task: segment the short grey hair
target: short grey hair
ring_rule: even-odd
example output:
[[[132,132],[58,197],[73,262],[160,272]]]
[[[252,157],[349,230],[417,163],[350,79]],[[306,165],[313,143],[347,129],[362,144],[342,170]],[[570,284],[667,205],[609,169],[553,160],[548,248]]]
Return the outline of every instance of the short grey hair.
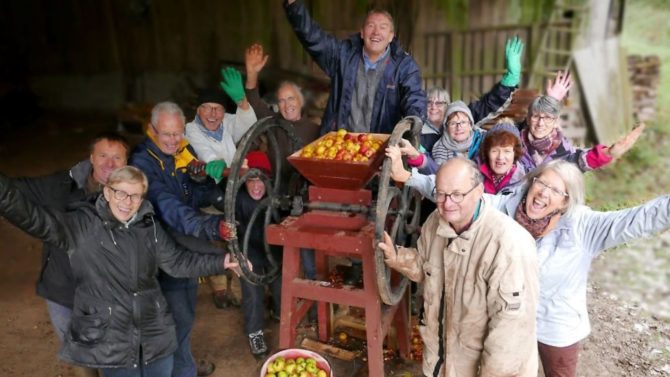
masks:
[[[426,98],[428,99],[432,98],[436,98],[439,101],[445,101],[448,106],[451,101],[449,92],[445,89],[438,87],[432,87],[427,91]]]
[[[108,187],[117,183],[142,184],[142,194],[144,195],[148,190],[148,180],[145,174],[139,169],[131,165],[128,165],[115,169],[110,175],[107,182]]]
[[[545,113],[557,117],[559,116],[561,111],[562,107],[561,103],[556,99],[550,96],[544,95],[535,98],[530,104],[528,108],[528,116],[538,113]]]
[[[286,80],[287,81],[282,81],[278,86],[276,94],[278,98],[279,90],[282,88],[287,86],[293,88],[297,94],[301,104],[301,106],[305,106],[305,100],[302,92],[302,88],[299,86],[294,82]]]
[[[151,114],[151,124],[155,127],[157,127],[158,118],[163,114],[175,115],[181,118],[182,122],[185,123],[185,118],[184,114],[182,110],[176,103],[168,101],[157,103],[152,109]]]
[[[525,176],[528,189],[535,178],[540,176],[547,171],[551,171],[558,175],[564,183],[568,194],[567,201],[568,201],[565,213],[570,214],[576,206],[585,204],[585,191],[583,174],[575,164],[564,160],[554,160],[540,166]]]

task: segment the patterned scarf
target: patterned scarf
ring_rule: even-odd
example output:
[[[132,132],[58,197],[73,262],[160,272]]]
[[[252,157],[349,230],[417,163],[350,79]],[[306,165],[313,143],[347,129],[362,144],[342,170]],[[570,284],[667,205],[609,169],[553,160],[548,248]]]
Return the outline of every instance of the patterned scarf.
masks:
[[[432,156],[437,165],[439,166],[444,162],[455,157],[459,154],[464,154],[466,157],[473,140],[474,134],[474,130],[471,130],[470,134],[466,140],[462,142],[455,141],[451,138],[446,130],[445,130],[440,138],[433,147],[432,152]]]
[[[529,153],[536,165],[542,164],[548,155],[559,147],[561,143],[561,134],[559,133],[557,128],[554,128],[550,134],[544,138],[538,139],[534,138],[532,135],[527,127],[522,133],[523,140]]]
[[[534,239],[537,239],[544,233],[552,218],[561,211],[556,210],[544,217],[539,219],[530,219],[526,213],[525,207],[526,203],[526,198],[524,198],[519,204],[515,212],[514,219],[533,236]]]

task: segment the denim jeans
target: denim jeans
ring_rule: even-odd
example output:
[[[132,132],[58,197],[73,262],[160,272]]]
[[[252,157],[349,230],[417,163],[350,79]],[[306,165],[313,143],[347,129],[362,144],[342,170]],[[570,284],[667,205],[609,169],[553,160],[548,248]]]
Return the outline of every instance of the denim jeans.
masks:
[[[174,354],[174,367],[172,368],[172,377],[195,377],[197,372],[196,366],[191,351],[191,344],[190,339],[195,317],[195,310],[197,299],[197,280],[193,279],[193,284],[174,285],[169,282],[174,278],[162,276],[160,281],[163,294],[172,312],[176,325],[176,331],[178,347]]]
[[[173,364],[173,356],[171,355],[164,358],[157,360],[146,365],[141,365],[137,368],[107,368],[101,369],[104,377],[170,377],[172,372]]]
[[[263,329],[265,324],[265,285],[254,285],[248,282],[244,279],[240,279],[241,291],[241,305],[244,318],[244,330],[247,335]],[[281,287],[281,275],[269,284],[270,293],[272,297],[273,309],[277,315],[280,313]]]
[[[72,312],[73,311],[69,308],[61,305],[53,301],[45,300],[47,304],[47,308],[50,319],[53,326],[54,327],[54,331],[62,343],[64,339],[65,335],[69,330]]]

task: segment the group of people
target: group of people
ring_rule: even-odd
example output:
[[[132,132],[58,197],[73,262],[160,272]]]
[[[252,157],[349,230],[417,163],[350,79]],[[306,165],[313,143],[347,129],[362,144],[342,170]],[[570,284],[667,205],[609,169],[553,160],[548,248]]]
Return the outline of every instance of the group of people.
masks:
[[[354,132],[389,133],[404,116],[417,116],[424,120],[419,149],[404,141],[385,150],[392,163],[392,178],[416,188],[436,210],[426,217],[416,249],[395,244],[387,234],[379,246],[391,267],[424,286],[420,328],[424,344],[424,376],[535,376],[538,372],[538,353],[546,376],[574,376],[580,342],[590,332],[586,303],[586,282],[592,258],[605,249],[667,228],[670,224],[670,198],[663,197],[634,208],[613,212],[596,212],[585,206],[582,172],[603,167],[633,147],[643,126],[610,146],[576,149],[559,129],[560,104],[570,87],[569,75],[561,73],[529,107],[527,118],[521,125],[504,118],[486,132],[477,123],[503,108],[520,82],[523,42],[515,37],[505,47],[506,72],[499,83],[474,103],[452,102],[448,92],[437,87],[424,93],[418,63],[397,43],[392,15],[385,11],[369,11],[360,32],[343,41],[322,30],[301,1],[284,0],[287,18],[304,49],[331,79],[331,93],[320,126],[303,115],[304,97],[298,84],[283,81],[276,90],[278,114],[259,95],[258,78],[268,59],[258,43],[245,51],[246,82],[235,68],[222,69],[220,88],[201,92],[195,118],[188,124],[178,104],[163,101],[153,108],[145,139],[132,150],[125,139],[116,133],[103,133],[91,143],[89,158],[67,170],[43,177],[9,178],[0,174],[0,214],[26,232],[44,241],[43,261],[37,291],[45,300],[56,333],[62,342],[61,359],[79,366],[80,376],[124,376],[189,377],[211,374],[215,366],[207,361],[194,362],[190,341],[197,295],[197,277],[210,275],[217,307],[235,305],[224,272],[240,268],[227,252],[224,244],[249,231],[249,261],[253,270],[264,269],[264,228],[250,216],[267,193],[262,175],[271,175],[276,166],[261,149],[249,152],[243,162],[250,170],[236,199],[236,225],[224,221],[221,183],[233,161],[238,141],[260,117],[276,116],[292,123],[303,145],[328,132],[342,128]],[[244,328],[252,355],[263,357],[269,350],[264,337],[266,288],[241,281]],[[279,315],[280,278],[268,285],[274,300],[272,315]],[[314,279],[312,250],[302,250],[306,276]],[[237,104],[235,112],[227,112],[224,93]]]

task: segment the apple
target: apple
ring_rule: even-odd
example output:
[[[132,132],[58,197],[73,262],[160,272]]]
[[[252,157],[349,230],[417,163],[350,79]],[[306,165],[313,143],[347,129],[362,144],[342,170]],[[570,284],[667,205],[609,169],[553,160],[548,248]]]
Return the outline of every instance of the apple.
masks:
[[[343,138],[346,142],[347,141],[354,139],[354,135],[348,133],[343,136]]]
[[[367,149],[366,151],[362,153],[365,157],[369,158],[373,156],[375,153],[375,151],[371,149]]]
[[[325,370],[323,370],[319,369],[316,376],[319,377],[327,377],[327,374]]]
[[[357,140],[360,142],[366,142],[364,141],[368,140],[368,135],[364,133],[362,133],[357,136]]]
[[[316,365],[316,362],[312,363],[307,363],[305,369],[305,370],[313,375],[316,375],[318,371],[318,369]]]
[[[289,377],[289,376],[287,372],[283,370],[282,370],[277,373],[277,377]]]
[[[347,130],[345,129],[338,129],[336,133],[338,137],[339,136],[343,136],[343,138],[346,134],[347,136]]]
[[[295,371],[296,367],[296,365],[294,361],[292,360],[288,360],[284,369],[285,372],[289,374],[291,374]],[[288,363],[291,361],[293,361],[293,363]]]

